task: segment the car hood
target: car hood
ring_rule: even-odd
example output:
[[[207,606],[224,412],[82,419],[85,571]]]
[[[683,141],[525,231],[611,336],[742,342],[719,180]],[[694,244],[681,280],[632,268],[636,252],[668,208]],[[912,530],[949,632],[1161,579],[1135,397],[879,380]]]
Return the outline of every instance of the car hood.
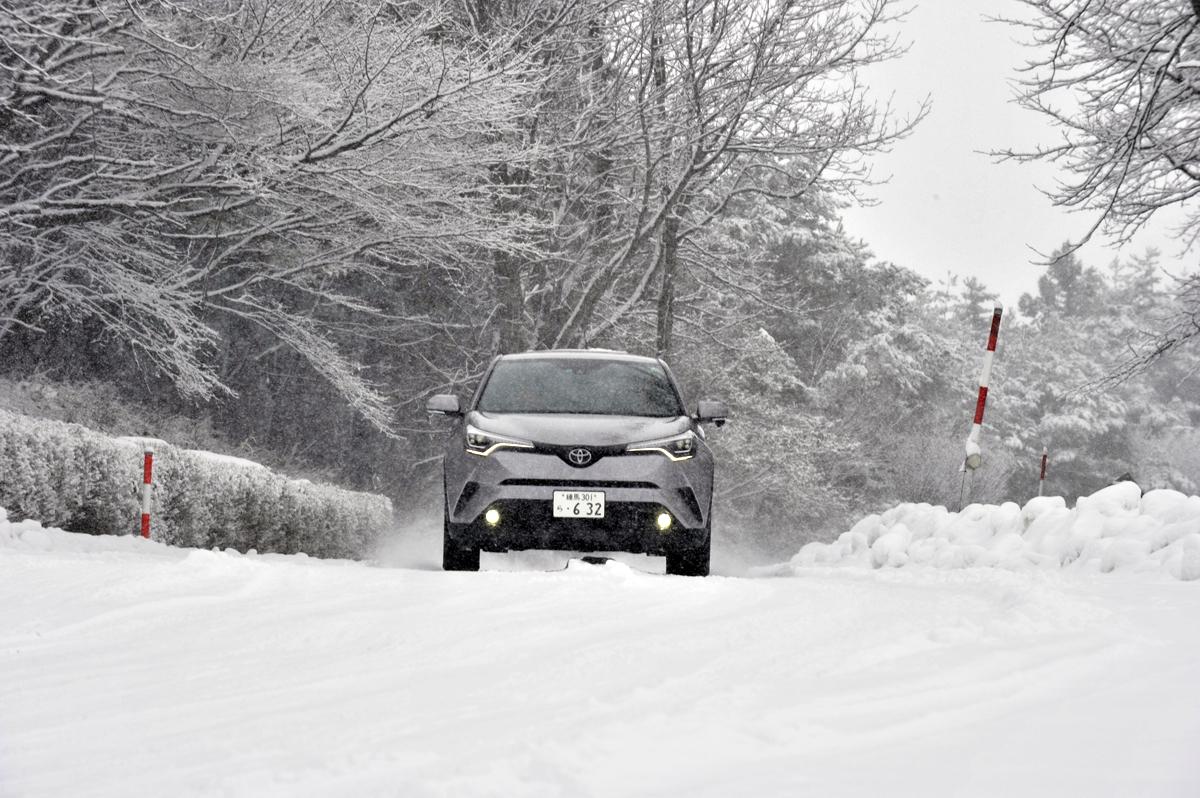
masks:
[[[467,421],[485,431],[549,446],[577,446],[609,447],[665,438],[682,433],[690,428],[690,419],[685,416],[670,418],[569,414],[523,414],[489,413],[474,411],[468,415]]]

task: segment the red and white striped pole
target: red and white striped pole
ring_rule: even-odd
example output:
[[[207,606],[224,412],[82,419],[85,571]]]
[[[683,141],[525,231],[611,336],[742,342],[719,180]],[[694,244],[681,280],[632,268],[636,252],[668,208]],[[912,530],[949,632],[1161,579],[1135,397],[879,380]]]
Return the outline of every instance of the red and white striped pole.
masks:
[[[1038,496],[1043,496],[1045,476],[1046,477],[1048,458],[1048,451],[1046,447],[1043,447],[1040,463],[1040,470]]]
[[[964,466],[968,469],[977,469],[981,463],[980,435],[988,391],[988,385],[996,346],[1003,308],[998,302],[995,306],[981,372],[977,402],[972,428],[965,445],[966,456]]]
[[[152,475],[153,469],[153,447],[147,443],[144,447],[142,496],[141,511],[141,536],[148,539],[150,536],[151,518],[150,514],[151,506]]]

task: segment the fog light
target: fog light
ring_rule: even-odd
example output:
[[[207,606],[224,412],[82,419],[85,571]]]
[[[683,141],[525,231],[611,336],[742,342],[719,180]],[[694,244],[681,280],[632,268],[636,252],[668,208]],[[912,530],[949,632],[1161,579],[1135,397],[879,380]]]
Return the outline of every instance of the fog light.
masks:
[[[673,521],[672,516],[666,512],[661,512],[656,519],[656,525],[660,531],[665,532],[671,528]]]
[[[490,508],[485,512],[484,519],[489,526],[496,526],[500,521],[500,512],[495,508]]]

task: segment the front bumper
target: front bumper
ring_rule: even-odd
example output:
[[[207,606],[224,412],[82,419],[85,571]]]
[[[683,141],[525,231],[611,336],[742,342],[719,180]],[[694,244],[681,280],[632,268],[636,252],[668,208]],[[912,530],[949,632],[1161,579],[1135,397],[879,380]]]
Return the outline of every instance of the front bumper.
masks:
[[[676,461],[657,453],[607,455],[585,468],[571,467],[555,454],[502,449],[484,458],[461,451],[446,454],[446,499],[449,533],[458,544],[493,551],[528,549],[559,549],[579,551],[624,551],[657,555],[702,545],[707,534],[712,484],[712,456],[704,446],[690,460]],[[555,490],[597,490],[605,493],[604,519],[554,519],[551,499]],[[670,530],[660,532],[654,520],[664,509],[674,518]],[[491,527],[482,516],[491,507],[499,511],[501,522]]]

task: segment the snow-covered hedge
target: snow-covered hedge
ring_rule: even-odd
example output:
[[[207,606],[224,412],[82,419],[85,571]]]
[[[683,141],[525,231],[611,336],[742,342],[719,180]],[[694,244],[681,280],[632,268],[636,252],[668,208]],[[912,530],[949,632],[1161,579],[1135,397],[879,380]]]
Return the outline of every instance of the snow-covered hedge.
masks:
[[[813,565],[841,565],[879,568],[918,565],[947,569],[974,567],[1073,569],[1101,572],[1119,570],[1164,572],[1183,580],[1200,580],[1200,498],[1169,490],[1151,490],[1143,496],[1138,485],[1124,481],[1081,499],[1069,510],[1061,497],[1034,498],[1022,508],[1012,502],[1001,505],[970,505],[958,514],[930,504],[904,504],[861,520],[832,543],[809,543],[783,568],[791,571]]]
[[[392,520],[391,502],[386,498],[283,477],[259,465],[205,452],[185,450],[159,442],[155,446],[152,536],[157,540],[177,545],[288,553],[302,552],[319,557],[359,557],[367,553]],[[114,439],[73,424],[44,420],[0,410],[0,502],[14,519],[31,518],[71,531],[95,534],[129,534],[138,527],[142,458],[140,439]]]

